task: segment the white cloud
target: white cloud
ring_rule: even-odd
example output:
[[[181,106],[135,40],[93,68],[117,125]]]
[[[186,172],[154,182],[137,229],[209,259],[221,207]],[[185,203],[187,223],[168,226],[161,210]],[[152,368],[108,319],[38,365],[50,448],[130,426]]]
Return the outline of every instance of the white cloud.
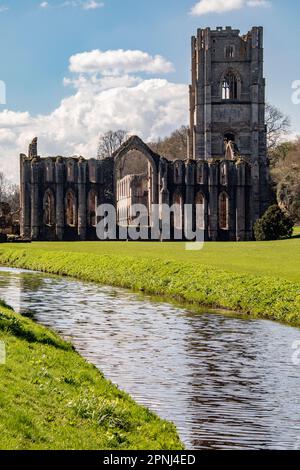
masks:
[[[199,0],[193,7],[190,12],[192,15],[199,16],[211,13],[225,13],[230,11],[237,10],[241,9],[245,7],[265,7],[270,6],[270,2],[267,0]]]
[[[40,2],[40,7],[44,9],[51,8],[57,8],[74,7],[78,7],[84,10],[93,10],[98,9],[104,7],[104,3],[94,0],[66,0],[62,2],[57,4],[48,3],[50,2],[44,0],[41,4]]]
[[[30,116],[28,112],[16,112],[8,110],[5,110],[0,113],[0,124],[1,128],[8,128],[16,126],[23,126],[27,125],[30,121]]]
[[[249,0],[246,2],[247,6],[252,7],[270,7],[271,5],[270,1],[266,0]]]
[[[13,131],[10,129],[0,128],[0,145],[11,144],[13,143],[15,139],[15,135]]]
[[[105,5],[104,4],[103,2],[98,2],[94,0],[90,0],[82,3],[82,8],[85,10],[92,10],[96,9],[101,8]]]
[[[8,10],[10,9],[8,7],[4,5],[0,5],[0,13],[4,12]]]
[[[104,90],[116,88],[121,87],[130,87],[138,84],[142,82],[141,78],[136,76],[132,76],[128,74],[120,76],[112,76],[100,77],[96,74],[90,75],[87,78],[84,74],[80,74],[78,77],[72,78],[64,78],[63,82],[66,87],[70,85],[77,89],[82,89],[89,88],[92,84],[95,91],[99,92]]]
[[[85,52],[74,55],[70,58],[70,63],[69,68],[71,72],[82,73],[100,73],[103,75],[120,75],[126,73],[146,72],[147,73],[168,73],[173,71],[173,65],[161,56],[159,55],[152,56],[140,50],[110,50],[103,52],[97,49],[90,52]]]
[[[100,133],[121,128],[126,130],[131,134],[137,134],[146,141],[167,135],[182,124],[186,124],[188,119],[188,87],[184,84],[176,84],[161,78],[145,79],[135,73],[146,70],[139,61],[130,60],[124,62],[123,55],[116,51],[120,62],[115,59],[103,68],[104,73],[110,71],[112,75],[100,74],[98,61],[94,67],[89,57],[88,66],[75,70],[84,70],[89,73],[76,73],[64,79],[64,84],[74,86],[74,91],[72,95],[62,100],[58,107],[51,113],[46,115],[32,116],[27,112],[15,112],[8,110],[0,111],[0,167],[12,180],[19,181],[19,153],[26,153],[28,144],[35,136],[39,136],[39,151],[41,155],[69,155],[80,154],[86,157],[96,156],[98,137]],[[157,61],[143,51],[135,51],[148,59],[148,70],[166,72],[165,67],[157,66]],[[161,63],[169,63],[161,57]],[[90,73],[95,69],[97,73]]]

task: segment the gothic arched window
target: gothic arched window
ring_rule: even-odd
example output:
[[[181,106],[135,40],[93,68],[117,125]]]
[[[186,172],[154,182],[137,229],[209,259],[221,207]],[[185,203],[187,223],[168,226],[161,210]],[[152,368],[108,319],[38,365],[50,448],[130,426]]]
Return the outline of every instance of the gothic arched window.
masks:
[[[238,80],[236,76],[233,72],[228,72],[225,76],[222,82],[222,99],[225,100],[233,100],[238,99]]]
[[[174,165],[174,183],[177,184],[181,184],[182,182],[183,173],[182,164],[181,162],[176,162]]]
[[[202,161],[201,161],[197,163],[197,183],[200,184],[204,184],[204,165]]]
[[[179,193],[175,193],[173,197],[173,205],[174,215],[173,224],[174,228],[178,230],[182,230],[183,226],[183,210],[182,197]]]
[[[234,58],[235,54],[235,46],[233,45],[227,45],[225,48],[225,57],[226,59],[230,59]]]
[[[46,162],[46,181],[50,183],[53,182],[54,177],[53,179],[54,170],[52,162],[50,160]]]
[[[220,229],[227,230],[228,230],[229,226],[229,200],[228,196],[226,192],[222,192],[219,197],[219,225]]]
[[[67,162],[67,181],[72,182],[74,181],[75,177],[74,163],[73,160],[71,160]]]
[[[66,221],[67,225],[72,227],[76,226],[76,200],[74,192],[70,190],[67,194],[66,199]]]
[[[88,199],[88,224],[93,227],[95,227],[97,222],[96,212],[97,208],[97,195],[96,191],[92,190],[89,192]]]
[[[220,166],[220,184],[224,186],[228,184],[228,167],[227,162],[222,162]]]
[[[44,224],[48,226],[53,226],[55,223],[55,199],[52,191],[48,189],[45,193],[44,198],[44,202],[43,206],[44,210]]]
[[[197,229],[204,230],[205,228],[205,197],[202,192],[198,192],[195,199],[196,209],[196,225]]]
[[[97,162],[93,159],[92,158],[89,162],[89,178],[90,182],[96,183],[97,181]]]

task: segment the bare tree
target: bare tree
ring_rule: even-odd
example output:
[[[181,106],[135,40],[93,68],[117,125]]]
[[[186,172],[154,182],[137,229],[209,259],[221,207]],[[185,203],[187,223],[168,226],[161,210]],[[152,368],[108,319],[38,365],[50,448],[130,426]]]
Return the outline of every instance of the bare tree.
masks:
[[[97,156],[98,160],[111,157],[116,150],[128,139],[128,132],[124,130],[111,131],[111,130],[99,136],[99,140]]]
[[[285,115],[276,107],[268,103],[266,105],[266,114],[267,136],[267,143],[268,153],[272,152],[281,142],[283,137],[289,133],[291,125],[289,117]]]
[[[0,173],[0,202],[3,202],[3,199],[5,191],[5,180],[4,175],[1,170]]]
[[[300,221],[300,138],[294,142],[282,144],[277,148],[282,147],[285,149],[282,153],[283,157],[278,159],[271,171],[272,177],[277,186],[277,196],[279,205],[295,219],[295,221]]]
[[[5,200],[7,189],[7,184],[6,179],[3,172],[0,172],[0,202],[5,202]]]
[[[20,187],[16,184],[9,184],[8,186],[8,190],[6,198],[9,205],[10,205],[11,211],[13,213],[17,213],[20,209]]]
[[[3,172],[0,172],[0,202],[4,202],[9,204],[10,208],[13,213],[18,211],[20,207],[20,193],[19,186],[8,181],[7,180],[4,175]]]

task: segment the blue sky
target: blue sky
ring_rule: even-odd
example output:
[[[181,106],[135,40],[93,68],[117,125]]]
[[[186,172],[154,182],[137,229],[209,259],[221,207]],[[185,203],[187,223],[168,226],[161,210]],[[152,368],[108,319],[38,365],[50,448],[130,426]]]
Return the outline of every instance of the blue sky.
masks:
[[[178,105],[164,102],[164,106],[173,112],[181,104],[185,105],[183,91],[190,78],[190,38],[199,27],[229,25],[240,29],[243,34],[254,25],[265,26],[265,75],[267,79],[267,99],[292,117],[293,133],[300,133],[300,107],[291,102],[291,85],[294,80],[300,80],[299,50],[300,44],[300,3],[290,0],[272,0],[266,5],[266,0],[229,0],[235,6],[235,10],[195,15],[188,14],[198,0],[103,0],[104,5],[94,8],[98,2],[94,0],[50,0],[41,8],[42,0],[0,0],[0,52],[1,56],[0,79],[6,82],[7,90],[7,104],[0,106],[0,167],[1,163],[1,153],[15,151],[13,140],[14,124],[22,124],[18,129],[23,136],[15,150],[26,151],[25,143],[30,134],[30,124],[38,131],[42,126],[47,126],[47,118],[54,113],[62,115],[62,99],[69,98],[75,100],[74,95],[87,96],[87,81],[91,81],[91,72],[81,74],[77,71],[73,74],[69,69],[69,58],[77,54],[98,49],[103,52],[110,50],[140,50],[152,57],[159,55],[173,64],[173,72],[162,67],[146,72],[138,68],[128,75],[146,81],[143,86],[162,86],[154,80],[162,79],[168,82],[164,87],[172,85],[170,92],[174,100],[178,91]],[[141,126],[133,124],[134,130],[140,131],[147,138],[166,133],[171,130],[171,122],[163,115],[166,122],[164,126],[156,127],[151,120],[152,131],[146,136],[147,115],[153,120],[153,110],[147,109]],[[89,151],[89,148],[80,143],[71,135],[57,140],[57,146],[62,145],[62,151],[72,152],[70,143],[78,145],[80,151]],[[111,124],[107,116],[113,114],[113,108],[101,117],[99,131]],[[213,5],[213,10],[222,9],[223,0],[201,0],[207,5]],[[86,79],[83,85],[63,83],[64,79],[74,80],[80,76]],[[48,138],[44,129],[45,148],[53,138],[54,128]],[[4,117],[9,117],[12,133],[8,133]],[[176,128],[183,115],[179,113],[173,124]],[[99,107],[103,110],[104,100],[102,91]],[[1,143],[1,124],[6,130]],[[161,91],[157,98],[157,106],[160,107]],[[105,104],[110,92],[106,86]],[[37,115],[43,115],[42,121],[37,123]],[[97,107],[91,115],[86,120],[97,114]],[[136,106],[141,106],[142,101],[140,97]],[[67,113],[72,112],[71,101]],[[115,126],[123,124],[120,118]],[[24,132],[23,125],[27,126],[28,132]],[[79,113],[83,113],[81,101]],[[125,67],[123,75],[129,74]],[[7,109],[11,114],[2,114]],[[53,152],[58,151],[54,144]],[[66,125],[73,125],[69,120]]]

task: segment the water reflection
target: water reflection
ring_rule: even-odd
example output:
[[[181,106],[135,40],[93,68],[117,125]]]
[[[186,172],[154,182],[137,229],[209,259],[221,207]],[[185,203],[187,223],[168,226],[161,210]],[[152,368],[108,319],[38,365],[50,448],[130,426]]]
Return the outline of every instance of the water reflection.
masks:
[[[175,422],[183,440],[188,448],[203,449],[293,449],[300,434],[300,385],[299,368],[293,365],[291,359],[293,342],[300,338],[300,330],[261,320],[246,320],[210,314],[197,315],[165,303],[161,303],[118,289],[56,277],[14,270],[8,272],[0,270],[0,297],[19,311],[32,311],[39,322],[54,328],[73,342],[79,352],[103,371],[107,377],[131,394],[137,401],[149,407],[163,417]]]

